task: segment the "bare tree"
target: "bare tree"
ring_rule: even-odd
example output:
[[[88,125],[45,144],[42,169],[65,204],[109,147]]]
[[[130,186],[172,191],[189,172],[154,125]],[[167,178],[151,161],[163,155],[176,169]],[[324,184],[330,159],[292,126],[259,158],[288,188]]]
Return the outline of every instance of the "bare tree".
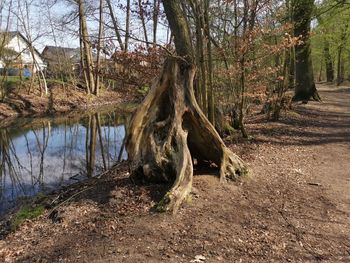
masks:
[[[79,26],[81,50],[82,67],[84,72],[85,82],[88,94],[91,92],[96,94],[96,90],[93,72],[94,70],[91,44],[90,42],[86,19],[86,12],[85,7],[84,0],[78,0],[79,16]]]

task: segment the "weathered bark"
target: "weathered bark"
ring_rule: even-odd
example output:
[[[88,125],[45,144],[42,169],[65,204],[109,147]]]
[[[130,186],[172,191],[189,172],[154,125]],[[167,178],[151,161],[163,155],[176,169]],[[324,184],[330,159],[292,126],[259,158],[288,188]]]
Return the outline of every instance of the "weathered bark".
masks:
[[[292,0],[293,10],[294,32],[294,36],[298,36],[301,38],[302,44],[297,45],[295,48],[296,69],[295,70],[296,81],[295,86],[295,93],[293,99],[295,101],[300,101],[307,102],[312,98],[317,101],[320,101],[320,98],[316,89],[314,78],[312,62],[311,56],[310,33],[310,26],[312,14],[314,6],[314,0]]]
[[[161,76],[153,86],[142,104],[132,118],[127,139],[126,146],[130,162],[130,167],[132,179],[170,183],[174,184],[158,205],[158,209],[165,211],[171,211],[176,212],[180,205],[184,201],[191,191],[193,176],[193,159],[197,159],[199,163],[206,161],[216,164],[220,169],[220,178],[223,182],[228,178],[233,180],[247,173],[247,168],[241,159],[226,148],[222,140],[212,124],[208,120],[200,108],[196,101],[193,87],[195,71],[193,52],[190,33],[180,0],[168,0],[163,2],[164,9],[173,35],[177,54],[181,58],[167,58]]]
[[[182,57],[184,61],[185,61],[189,64],[193,64],[194,60],[192,43],[188,24],[185,16],[183,10],[181,10],[181,1],[177,0],[171,0],[167,1],[163,1],[163,5],[172,34],[174,37],[174,43],[176,48],[176,52],[178,56]]]
[[[192,66],[187,66],[175,59],[168,59],[165,63],[161,77],[156,82],[140,107],[134,115],[130,126],[126,146],[130,162],[131,175],[134,180],[144,180],[157,182],[174,183],[159,205],[158,209],[176,212],[180,205],[186,198],[191,191],[193,175],[193,157],[199,161],[208,161],[217,165],[220,169],[220,178],[223,182],[227,179],[233,180],[247,174],[247,168],[243,161],[226,147],[214,127],[205,116],[196,102],[193,89],[193,81],[196,69]]]

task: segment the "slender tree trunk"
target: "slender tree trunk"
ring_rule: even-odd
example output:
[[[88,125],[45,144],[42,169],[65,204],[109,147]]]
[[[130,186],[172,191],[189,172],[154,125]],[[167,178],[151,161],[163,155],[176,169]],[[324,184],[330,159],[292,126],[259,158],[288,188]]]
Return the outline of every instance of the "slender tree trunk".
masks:
[[[147,30],[145,18],[144,9],[142,5],[142,0],[138,0],[139,14],[143,30],[144,35],[144,39],[146,43],[147,48],[149,48],[149,44]]]
[[[239,127],[241,131],[243,139],[244,138],[248,138],[248,135],[245,128],[244,123],[244,119],[245,97],[246,89],[245,76],[246,70],[245,66],[246,58],[246,53],[244,50],[240,55],[239,66],[240,66],[239,70],[240,70],[240,97],[239,110]],[[244,38],[247,43],[246,37],[247,39],[247,35],[248,21],[249,17],[248,19],[249,4],[248,0],[244,0],[243,15],[242,21],[243,23],[242,34],[243,40]],[[248,43],[245,44],[248,45]]]
[[[322,75],[323,71],[323,63],[321,63],[318,77],[318,82],[321,82],[322,81],[322,77],[323,73]]]
[[[212,48],[212,43],[210,35],[210,29],[209,8],[209,0],[205,0],[204,7],[204,17],[205,25],[204,29],[206,37],[207,45],[207,64],[208,72],[207,70],[208,80],[208,87],[207,85],[208,91],[208,118],[210,122],[214,125],[215,123],[215,94],[213,88],[213,69]]]
[[[84,0],[80,0],[78,1],[79,7],[79,18],[81,29],[81,40],[83,45],[83,49],[82,51],[84,59],[84,63],[85,67],[84,68],[86,72],[87,80],[86,86],[89,87],[90,91],[94,93],[95,93],[94,78],[93,69],[94,71],[92,52],[89,37],[87,26],[86,17],[85,11]]]
[[[84,75],[83,76],[86,87],[86,91],[88,95],[89,94],[91,93],[91,89],[89,83],[88,75],[87,74],[86,65],[84,57],[84,48],[83,41],[81,35],[81,26],[79,30],[80,40],[80,74]]]
[[[345,25],[344,29],[343,27],[340,39],[340,43],[338,47],[337,54],[337,85],[339,86],[344,80],[344,69],[343,71],[344,66],[344,62],[342,56],[343,56],[343,52],[346,36],[348,25]]]
[[[337,53],[337,81],[336,81],[338,86],[343,82],[343,78],[341,66],[342,64],[342,49],[344,48],[340,47],[339,46]]]
[[[287,80],[288,86],[289,88],[294,89],[295,87],[295,51],[294,46],[293,46],[289,48],[289,56],[288,54],[289,59],[289,63],[287,67],[288,69],[288,73],[286,77],[288,78],[288,82]],[[292,3],[290,3],[294,0],[287,0],[286,3],[287,12],[288,20],[289,23],[293,23],[293,10]],[[293,36],[294,36],[294,30],[290,30],[290,35]]]
[[[122,40],[121,35],[119,31],[119,27],[117,19],[114,14],[113,8],[111,2],[111,0],[106,0],[107,5],[109,10],[109,14],[110,14],[113,25],[113,26],[117,39],[119,45],[121,50],[124,51],[125,47]]]
[[[329,46],[329,42],[325,39],[324,42],[324,50],[323,50],[325,62],[326,70],[326,78],[327,82],[333,82],[334,78],[334,72],[332,58],[330,52]]]
[[[158,23],[160,8],[160,0],[154,0],[153,3],[153,46],[155,47],[157,43],[157,35]]]
[[[104,0],[100,0],[99,7],[99,31],[98,35],[97,52],[97,58],[95,70],[95,90],[94,94],[97,96],[99,95],[100,83],[100,79],[99,74],[100,74],[101,54],[101,49],[104,42],[103,40],[104,22],[103,14]]]
[[[127,0],[126,13],[126,26],[125,39],[124,43],[125,41],[125,49],[124,49],[126,53],[128,51],[128,47],[130,34],[130,21],[131,5],[131,0]]]

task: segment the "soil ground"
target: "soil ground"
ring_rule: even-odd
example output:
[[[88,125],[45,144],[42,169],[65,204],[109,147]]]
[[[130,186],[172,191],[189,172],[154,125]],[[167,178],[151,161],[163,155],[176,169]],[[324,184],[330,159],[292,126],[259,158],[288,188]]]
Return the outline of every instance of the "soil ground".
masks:
[[[350,88],[320,86],[319,91],[324,103],[313,102],[295,106],[294,111],[283,114],[279,122],[267,122],[258,115],[249,119],[247,127],[254,139],[247,141],[238,140],[230,145],[250,166],[251,176],[239,182],[221,185],[216,177],[208,174],[195,176],[192,200],[183,206],[176,215],[154,213],[150,211],[151,204],[161,196],[162,187],[156,185],[140,186],[134,185],[129,181],[126,165],[119,165],[97,180],[88,181],[78,187],[71,187],[56,195],[58,202],[65,202],[36,219],[23,223],[16,232],[9,234],[0,241],[0,261],[7,262],[214,262],[350,262]]]

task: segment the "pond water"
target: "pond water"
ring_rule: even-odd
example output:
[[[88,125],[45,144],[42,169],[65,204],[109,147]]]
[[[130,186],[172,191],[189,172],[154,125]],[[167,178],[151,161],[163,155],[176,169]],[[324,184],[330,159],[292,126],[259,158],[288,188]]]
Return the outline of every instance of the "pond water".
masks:
[[[127,159],[127,154],[124,147],[124,140],[126,132],[125,125],[130,116],[119,113],[114,109],[101,112],[87,114],[87,113],[56,118],[38,118],[21,120],[20,124],[15,123],[5,128],[0,128],[0,215],[7,211],[6,210],[15,205],[19,198],[31,196],[41,192],[45,193],[98,174],[109,168],[118,161]]]

